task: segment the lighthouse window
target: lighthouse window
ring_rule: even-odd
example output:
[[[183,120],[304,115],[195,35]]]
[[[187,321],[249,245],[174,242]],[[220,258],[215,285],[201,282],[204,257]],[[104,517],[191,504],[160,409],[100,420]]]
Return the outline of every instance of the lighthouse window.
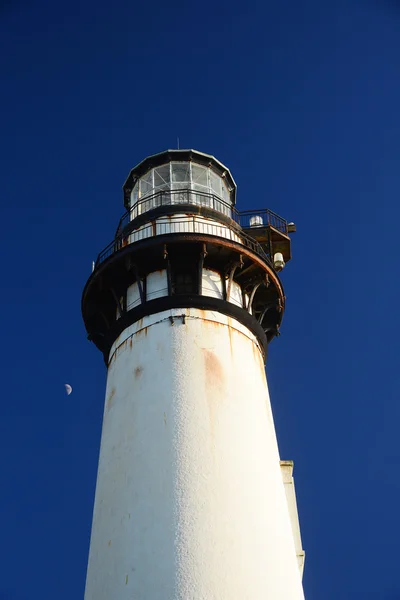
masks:
[[[134,187],[132,191],[131,198],[131,206],[132,206],[136,203],[138,199],[139,183],[137,183]]]
[[[198,193],[192,193],[191,203],[204,206],[210,206],[211,202],[210,193],[208,182],[208,169],[205,167],[193,164],[191,166],[191,178],[192,184],[191,189]]]
[[[195,292],[194,285],[194,279],[191,274],[183,273],[179,273],[175,275],[175,279],[173,287],[173,294],[189,294]]]
[[[190,163],[172,163],[172,182],[177,183],[190,183]]]
[[[226,185],[225,181],[223,181],[222,184],[222,199],[227,202],[229,201],[230,197],[230,193]]]
[[[153,172],[151,169],[145,176],[141,178],[140,183],[140,189],[139,198],[142,198],[152,193],[154,187],[153,182]]]
[[[131,220],[144,213],[161,205],[172,204],[191,204],[213,208],[231,217],[231,195],[224,178],[218,173],[209,167],[191,162],[171,162],[151,169],[136,182],[131,195]]]
[[[221,179],[217,174],[212,171],[210,172],[211,184],[212,192],[219,197],[221,197]]]
[[[197,278],[195,269],[185,266],[181,271],[181,266],[179,271],[172,270],[171,278],[172,288],[172,295],[197,293]]]
[[[155,191],[159,191],[160,189],[164,190],[165,189],[169,189],[170,185],[170,165],[168,164],[154,169],[154,185]]]
[[[207,188],[208,184],[208,177],[207,168],[198,165],[192,164],[192,180],[195,189],[199,189],[202,191],[207,191],[203,188]]]

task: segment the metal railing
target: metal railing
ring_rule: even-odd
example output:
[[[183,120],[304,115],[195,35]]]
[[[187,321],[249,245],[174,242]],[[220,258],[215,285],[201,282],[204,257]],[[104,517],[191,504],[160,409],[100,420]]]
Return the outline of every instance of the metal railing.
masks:
[[[123,230],[129,223],[139,216],[144,214],[150,210],[164,206],[179,205],[191,205],[211,208],[233,219],[238,223],[237,217],[239,213],[231,204],[223,200],[214,194],[197,191],[190,189],[180,189],[176,190],[162,190],[137,201],[121,218],[117,230],[117,234]]]
[[[187,189],[161,190],[136,202],[120,219],[115,239],[99,253],[95,265],[96,267],[117,251],[127,245],[146,238],[171,233],[192,233],[213,235],[241,243],[264,259],[271,262],[269,249],[265,250],[249,233],[253,229],[267,226],[271,226],[284,234],[288,233],[287,222],[278,215],[269,209],[249,210],[240,212],[228,202],[213,194]],[[208,220],[201,215],[193,216],[172,215],[167,218],[160,216],[125,234],[124,229],[135,219],[151,210],[159,207],[175,205],[178,213],[180,204],[187,210],[187,205],[200,206],[213,209],[232,219],[236,223],[230,226],[216,221]]]
[[[239,223],[242,228],[248,229],[270,226],[287,235],[288,231],[287,222],[281,217],[269,209],[261,209],[257,210],[252,210],[242,211],[238,213],[239,217]]]
[[[201,216],[188,216],[184,218],[180,215],[176,216],[160,217],[151,223],[147,223],[126,235],[120,234],[105,248],[101,251],[96,260],[95,267],[99,266],[102,263],[110,256],[124,247],[139,241],[149,238],[165,234],[171,234],[184,233],[204,235],[212,235],[242,244],[249,249],[271,264],[270,254],[264,250],[260,244],[253,238],[239,228],[235,229],[221,223],[214,221],[210,221]]]
[[[118,236],[128,224],[136,218],[153,209],[164,206],[179,205],[191,205],[214,209],[215,210],[230,218],[243,228],[250,228],[270,225],[283,233],[287,234],[287,222],[278,215],[269,209],[249,210],[240,212],[228,202],[214,194],[187,189],[180,189],[176,190],[161,190],[151,195],[137,201],[120,219],[117,230]]]

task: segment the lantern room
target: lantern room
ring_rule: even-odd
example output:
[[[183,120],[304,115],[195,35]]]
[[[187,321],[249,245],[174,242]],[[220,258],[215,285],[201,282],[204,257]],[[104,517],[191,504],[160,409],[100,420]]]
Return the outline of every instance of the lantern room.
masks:
[[[147,158],[136,166],[130,173],[124,185],[124,196],[125,206],[130,213],[131,220],[148,211],[161,206],[179,204],[202,206],[216,210],[231,218],[236,194],[236,185],[228,169],[213,157],[194,150],[169,150]]]

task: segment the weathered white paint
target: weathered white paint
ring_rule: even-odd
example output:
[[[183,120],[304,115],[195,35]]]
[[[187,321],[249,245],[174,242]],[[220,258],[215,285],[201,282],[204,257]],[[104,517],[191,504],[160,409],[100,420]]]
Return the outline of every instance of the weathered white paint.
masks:
[[[202,280],[202,295],[211,296],[219,299],[223,299],[223,286],[221,276],[218,272],[208,269],[203,269]]]
[[[153,236],[154,234],[153,232],[151,223],[146,223],[146,224],[134,230],[132,234],[128,236],[129,244],[131,244],[140,241]]]
[[[294,539],[299,569],[301,577],[303,576],[305,557],[305,553],[302,547],[302,545],[296,498],[293,474],[293,469],[294,465],[293,461],[281,461],[281,471],[284,484],[289,513],[291,521],[293,537]]]
[[[233,281],[232,281],[229,298],[227,298],[228,301],[241,307],[243,306],[243,301],[242,290],[240,286],[237,282]]]
[[[166,270],[161,270],[149,274],[147,277],[146,292],[146,299],[149,300],[168,295],[168,287]],[[203,269],[202,284],[202,295],[223,299],[223,284],[220,274],[210,269]],[[137,283],[136,282],[127,288],[127,309],[128,311],[140,304],[140,295]],[[232,280],[229,301],[238,306],[243,306],[243,296],[241,286],[236,282]],[[117,318],[120,318],[119,311],[117,307]],[[249,298],[246,294],[246,302],[248,303]]]
[[[168,295],[168,289],[167,274],[165,269],[160,271],[152,272],[147,276],[146,295],[146,300],[152,300],[164,296]]]
[[[192,233],[212,235],[231,240],[240,243],[242,241],[239,235],[229,227],[211,219],[203,217],[176,213],[172,218],[164,216],[147,223],[132,231],[129,237],[129,244],[157,235],[181,233]]]
[[[303,595],[290,519],[281,472],[279,456],[262,356],[256,340],[250,331],[235,320],[215,312],[192,309],[176,309],[147,317],[126,329],[113,345],[110,355],[99,466],[85,600],[295,600],[303,600]]]
[[[139,288],[137,282],[135,282],[135,283],[128,287],[127,290],[127,310],[130,310],[136,306],[140,304],[140,295]]]

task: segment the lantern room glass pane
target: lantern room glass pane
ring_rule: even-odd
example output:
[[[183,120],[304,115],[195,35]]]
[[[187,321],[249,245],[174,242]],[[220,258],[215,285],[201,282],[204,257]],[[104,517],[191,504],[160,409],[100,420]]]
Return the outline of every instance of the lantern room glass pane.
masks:
[[[194,164],[192,164],[192,182],[197,185],[207,187],[208,185],[208,177],[207,168]]]
[[[168,189],[170,186],[170,165],[166,164],[154,169],[154,187],[157,188]]]
[[[230,193],[226,184],[225,181],[222,181],[222,199],[227,202],[231,201],[230,200]]]
[[[172,163],[172,183],[179,183],[188,184],[190,181],[190,163]]]
[[[139,197],[142,198],[146,196],[151,194],[153,190],[153,170],[151,170],[145,175],[140,179],[140,192]]]
[[[161,165],[150,170],[137,181],[131,193],[131,204],[132,210],[130,216],[131,220],[142,214],[159,206],[179,204],[192,204],[198,206],[206,206],[230,216],[232,212],[231,203],[231,195],[225,179],[209,167],[192,162],[176,161]]]
[[[136,183],[132,191],[131,196],[131,206],[132,206],[136,203],[138,199],[139,183]]]
[[[220,197],[222,196],[222,189],[221,191],[222,183],[221,178],[214,171],[210,170],[210,176],[212,193],[213,193]]]

